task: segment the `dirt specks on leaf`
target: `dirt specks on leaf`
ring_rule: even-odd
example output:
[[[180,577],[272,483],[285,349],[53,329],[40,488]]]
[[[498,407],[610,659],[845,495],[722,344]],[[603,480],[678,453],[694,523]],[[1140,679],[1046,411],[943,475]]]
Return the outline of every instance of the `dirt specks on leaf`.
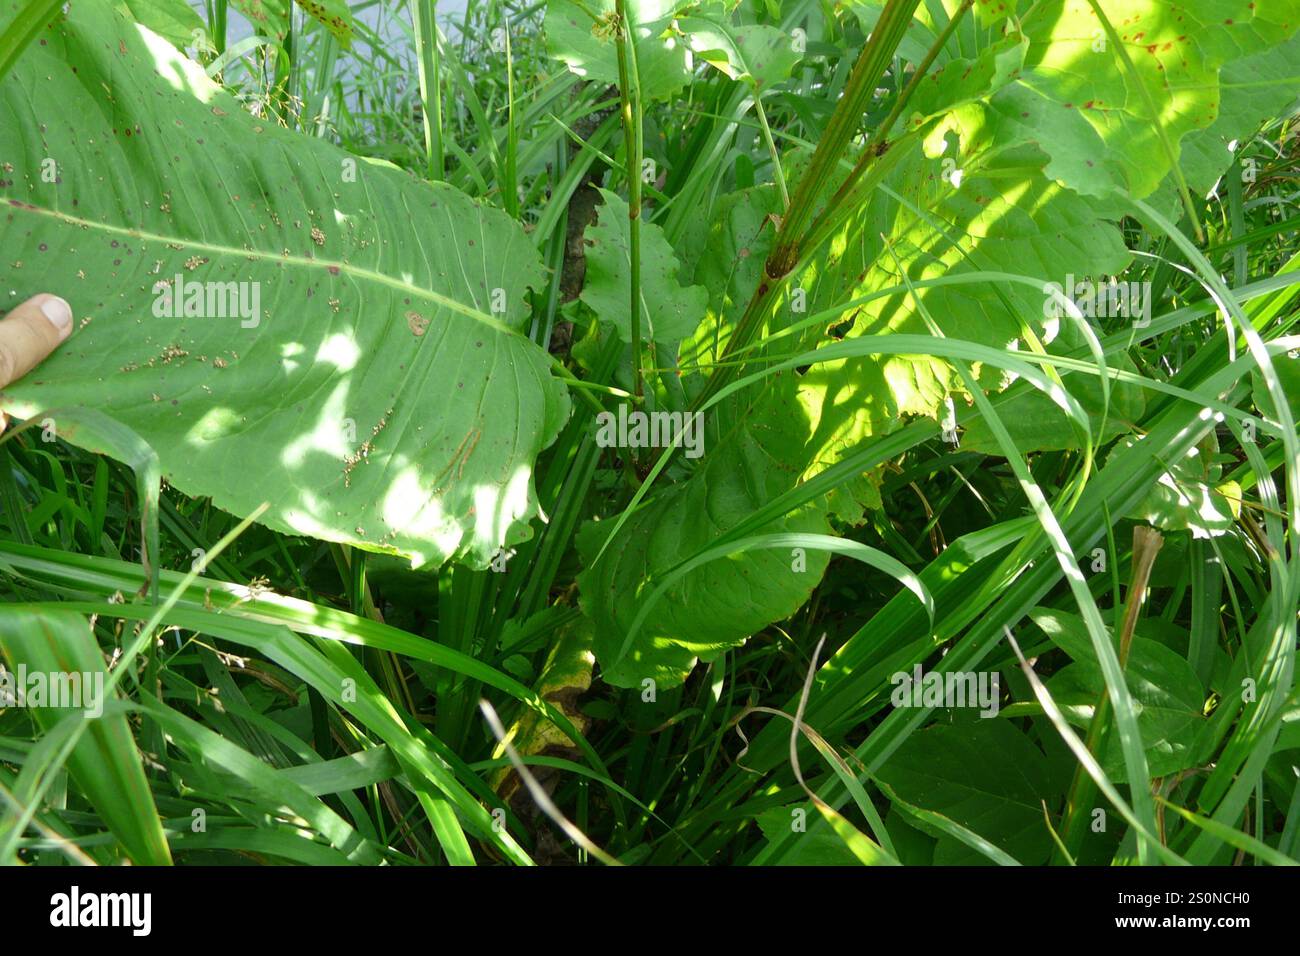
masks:
[[[389,408],[385,413],[383,418],[373,427],[370,437],[354,452],[344,459],[344,481],[345,487],[350,487],[351,481],[351,474],[357,465],[368,459],[369,455],[374,451],[374,440],[386,427],[394,409]]]
[[[160,356],[163,364],[169,364],[175,360],[187,357],[190,353],[179,345],[174,343],[165,347]]]

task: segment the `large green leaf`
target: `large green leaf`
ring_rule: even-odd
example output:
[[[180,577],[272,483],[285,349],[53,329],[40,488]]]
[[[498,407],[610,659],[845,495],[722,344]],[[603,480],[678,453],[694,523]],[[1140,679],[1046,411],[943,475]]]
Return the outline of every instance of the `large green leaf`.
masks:
[[[917,126],[926,119],[954,109],[967,103],[984,101],[993,93],[1005,87],[1023,68],[1029,42],[1020,34],[1011,34],[984,48],[976,58],[954,58],[936,64],[916,90],[908,105],[910,116],[909,125]]]
[[[1030,332],[1044,334],[1044,285],[1065,282],[1067,277],[1120,273],[1130,260],[1115,222],[1106,218],[1107,209],[1053,182],[1044,172],[1045,156],[1030,146],[1005,151],[991,147],[977,132],[951,129],[938,136],[946,117],[921,128],[921,141],[907,139],[894,146],[896,165],[868,204],[863,205],[800,279],[813,314],[847,300],[871,298],[840,313],[838,334],[848,341],[898,333],[930,335],[918,305],[922,303],[945,337],[1001,349],[1014,348]],[[799,399],[814,426],[810,472],[825,470],[868,439],[893,432],[913,416],[944,417],[948,401],[962,402],[963,387],[951,363],[933,354],[865,355],[813,365],[800,379]],[[978,369],[983,387],[998,390],[1008,379],[999,369]],[[1072,432],[1061,415],[1044,409],[1041,416],[1067,437]],[[875,505],[869,489],[856,496],[858,509]],[[850,520],[853,509],[844,503],[835,510]],[[1066,387],[1090,386],[1074,377]],[[794,317],[775,317],[774,324],[788,324]]]
[[[1282,384],[1293,419],[1300,419],[1300,352],[1292,352],[1284,356],[1274,357],[1273,361],[1275,373]],[[1277,405],[1268,394],[1261,375],[1256,371],[1252,371],[1252,397],[1257,409],[1262,413],[1276,420],[1278,413]]]
[[[630,646],[625,645],[631,625],[657,577],[751,514],[762,503],[794,486],[802,470],[807,421],[790,411],[790,396],[768,388],[754,401],[726,402],[705,432],[702,464],[684,481],[666,489],[632,516],[600,560],[594,561],[609,536],[608,522],[593,522],[583,528],[578,542],[585,569],[579,576],[583,610],[596,624],[595,648],[605,681],[618,686],[636,686],[649,677],[662,687],[681,683],[698,660],[710,660],[772,622],[789,616],[805,602],[822,577],[828,560],[825,551],[810,551],[800,557],[787,550],[764,550],[712,561],[681,579],[660,599]],[[826,534],[829,530],[823,505],[816,505],[765,526],[764,533],[799,532]]]
[[[1000,149],[1033,142],[1050,157],[1046,175],[1086,195],[1105,196],[1118,190],[1140,198],[1154,192],[1178,162],[1194,192],[1208,191],[1229,160],[1228,143],[1249,135],[1260,121],[1294,99],[1295,34],[1300,27],[1300,4],[1295,0],[1255,3],[1250,0],[1097,0],[1118,38],[1118,45],[1088,0],[1053,0],[1043,3],[1005,3],[987,7],[1021,14],[1019,29],[971,61],[949,61],[941,54],[933,71],[935,87],[924,83],[912,105],[924,116],[935,101],[956,105],[960,98],[945,91],[977,83],[1002,44],[1028,40],[1024,64],[971,103],[970,111]],[[931,33],[924,7],[912,25],[919,38]],[[873,21],[881,0],[866,0],[855,11]],[[916,63],[923,45],[915,41],[902,52]]]
[[[1044,815],[1043,801],[1052,801],[1060,789],[1042,752],[1009,722],[995,718],[932,726],[909,737],[876,775],[905,802],[939,814],[982,837],[1024,865],[1045,864],[1052,844]],[[934,863],[938,865],[984,863],[982,856],[936,829],[939,837]],[[921,829],[931,829],[922,821]]]
[[[616,84],[619,80],[615,0],[597,0],[581,3],[576,0],[548,0],[545,27],[548,49],[577,75],[593,81]],[[687,47],[669,30],[673,15],[690,0],[627,0],[625,7],[633,37],[641,95],[647,100],[667,98],[685,86],[691,77]]]
[[[1300,32],[1295,32],[1285,42],[1262,51],[1226,63],[1220,74],[1221,97],[1216,119],[1212,125],[1189,134],[1183,142],[1180,160],[1192,188],[1198,193],[1207,193],[1222,173],[1235,144],[1246,141],[1267,118],[1279,115],[1297,100],[1296,65],[1300,60]]]
[[[239,514],[270,502],[262,521],[275,528],[435,562],[457,557],[482,568],[498,549],[524,539],[537,508],[531,466],[568,417],[570,403],[545,354],[521,333],[529,319],[524,292],[544,275],[534,247],[514,222],[445,185],[426,186],[389,167],[360,162],[323,142],[256,121],[163,40],[96,5],[78,5],[42,47],[30,48],[0,88],[0,158],[6,163],[0,241],[6,249],[6,301],[54,290],[72,302],[81,327],[40,372],[0,394],[0,405],[22,417],[60,406],[93,405],[126,424],[157,449],[169,482]],[[195,282],[246,293],[229,317],[166,318],[154,312],[161,295],[184,304]],[[187,284],[186,295],[153,291],[178,276]]]
[[[350,46],[354,31],[354,24],[350,8],[346,0],[231,0],[233,6],[262,33],[277,40],[283,40],[289,30],[292,7],[294,2],[323,26],[346,48]]]
[[[761,91],[787,78],[804,53],[796,49],[793,35],[768,24],[733,25],[728,7],[736,4],[707,0],[626,0],[625,9],[631,25],[640,91],[645,100],[668,99],[690,82],[695,56],[716,67],[730,77],[742,81]],[[548,0],[545,27],[549,51],[580,77],[615,85],[619,80],[616,0]]]
[[[598,318],[614,328],[623,342],[631,343],[629,270],[630,266],[629,205],[614,193],[602,189],[597,222],[587,228],[585,235],[587,271],[581,298],[596,314]],[[660,344],[676,343],[692,333],[704,317],[707,294],[701,286],[684,286],[679,280],[680,266],[660,228],[646,221],[641,226],[641,333],[645,340]]]
[[[1215,433],[1211,432],[1187,457],[1169,463],[1168,469],[1129,516],[1147,522],[1164,531],[1190,531],[1195,538],[1216,537],[1225,534],[1234,528],[1241,509],[1242,491],[1236,481],[1220,482],[1223,464],[1218,458],[1218,441]],[[1124,445],[1132,444],[1133,439],[1125,439]]]
[[[1134,637],[1124,676],[1137,706],[1137,721],[1152,778],[1176,773],[1195,764],[1195,741],[1204,724],[1205,693],[1190,664],[1181,654],[1152,639]],[[1041,608],[1031,613],[1031,619],[1075,661],[1055,673],[1048,685],[1054,700],[1061,706],[1068,719],[1085,729],[1090,723],[1093,708],[1104,690],[1104,682],[1082,621],[1077,615]],[[1111,735],[1101,763],[1113,779],[1123,779],[1123,759],[1116,735]]]
[[[294,0],[307,14],[319,22],[345,49],[350,46],[354,31],[354,24],[350,4],[345,0]]]
[[[1015,86],[1018,104],[1027,102],[1021,91],[1042,97],[1039,107],[1026,106],[1028,125],[1056,124],[1052,114],[1071,117],[1078,135],[1049,135],[1045,125],[1036,141],[1059,163],[1070,163],[1073,172],[1062,177],[1068,185],[1085,193],[1106,194],[1114,185],[1102,170],[1115,170],[1127,192],[1139,199],[1153,192],[1180,156],[1180,142],[1187,134],[1210,127],[1216,120],[1221,98],[1219,70],[1232,61],[1257,54],[1286,39],[1300,28],[1300,1],[1284,0],[1257,3],[1252,0],[1101,0],[1098,4],[1117,33],[1128,64],[1088,0],[1055,0],[1037,5],[1023,26],[1031,44],[1026,71]],[[1078,165],[1079,151],[1087,143],[1085,127],[1095,134],[1096,149],[1086,154],[1092,165]]]
[[[678,25],[694,53],[733,79],[743,80],[756,89],[761,90],[786,79],[802,55],[795,47],[790,34],[775,27],[761,24],[730,26],[723,8],[705,10],[680,20]]]
[[[824,551],[756,550],[711,561],[685,575],[662,596],[630,645],[626,644],[632,622],[660,576],[749,515],[765,501],[794,487],[808,467],[810,422],[799,408],[795,378],[787,373],[721,403],[704,434],[703,456],[677,484],[668,485],[632,516],[606,549],[609,523],[593,522],[581,531],[578,542],[585,569],[579,576],[583,610],[596,624],[595,650],[605,681],[631,687],[650,677],[662,687],[681,683],[698,660],[710,660],[772,622],[788,616],[808,599],[829,562]],[[763,224],[776,199],[775,189],[761,188],[727,196],[715,221],[695,230],[685,245],[683,270],[698,284],[709,292],[700,314],[706,318],[680,348],[683,369],[711,361],[715,349],[725,342],[752,286],[758,281],[771,236]],[[760,533],[829,533],[828,502],[819,503],[764,527]]]
[[[280,40],[285,36],[288,30],[291,0],[232,0],[231,5],[251,23],[257,32]]]
[[[1080,448],[1079,434],[1069,427],[1061,410],[1041,391],[1029,389],[1010,399],[1002,408],[1003,424],[1022,452]],[[1129,384],[1112,385],[1109,405],[1105,402],[1100,379],[1089,375],[1062,376],[1067,387],[1089,416],[1092,436],[1099,442],[1131,430],[1145,408],[1145,398],[1139,386]],[[964,449],[999,455],[1001,451],[989,423],[981,417],[963,430],[960,443]],[[1048,353],[1061,355],[1085,346],[1084,335],[1072,321],[1062,321],[1057,337],[1048,344]],[[1112,367],[1118,366],[1129,372],[1138,371],[1131,359],[1125,353],[1112,361]]]
[[[806,830],[809,807],[794,807],[780,806],[767,810],[757,816],[757,822],[763,833],[770,839],[775,840],[792,832],[798,832],[800,837],[785,864],[791,866],[857,866],[861,864],[841,838],[832,831]],[[804,830],[793,830],[795,825],[804,826]]]
[[[179,47],[194,45],[201,40],[206,31],[203,22],[184,0],[118,0],[118,8],[122,12]]]

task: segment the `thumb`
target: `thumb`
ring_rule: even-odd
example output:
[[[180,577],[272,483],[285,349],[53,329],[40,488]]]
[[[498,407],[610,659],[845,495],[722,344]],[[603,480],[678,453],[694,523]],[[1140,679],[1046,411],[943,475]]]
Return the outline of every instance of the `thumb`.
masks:
[[[11,311],[0,323],[0,388],[4,388],[28,372],[47,357],[72,331],[73,318],[71,308],[65,300],[49,294],[40,294],[26,301]]]
[[[0,389],[4,388],[24,375],[46,358],[72,332],[73,318],[71,307],[65,300],[51,294],[40,294],[20,304],[0,321]]]

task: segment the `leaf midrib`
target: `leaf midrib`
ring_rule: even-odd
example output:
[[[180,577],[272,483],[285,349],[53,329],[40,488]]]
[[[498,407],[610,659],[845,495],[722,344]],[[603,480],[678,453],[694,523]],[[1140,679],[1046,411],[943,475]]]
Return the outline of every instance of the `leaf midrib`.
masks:
[[[223,255],[310,268],[336,269],[340,273],[388,287],[426,300],[483,324],[500,333],[523,338],[523,334],[491,316],[431,290],[403,282],[379,272],[355,266],[344,261],[271,253],[256,249],[240,248],[113,225],[70,215],[7,196],[2,196],[12,209],[53,218],[68,225],[136,239]]]

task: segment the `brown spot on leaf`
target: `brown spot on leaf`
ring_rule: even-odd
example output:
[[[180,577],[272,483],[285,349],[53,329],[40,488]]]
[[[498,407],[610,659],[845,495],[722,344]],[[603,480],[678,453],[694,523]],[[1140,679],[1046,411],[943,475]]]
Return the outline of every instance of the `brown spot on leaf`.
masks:
[[[423,336],[427,330],[429,323],[429,319],[417,312],[408,310],[405,314],[408,326],[413,334],[418,337]]]

